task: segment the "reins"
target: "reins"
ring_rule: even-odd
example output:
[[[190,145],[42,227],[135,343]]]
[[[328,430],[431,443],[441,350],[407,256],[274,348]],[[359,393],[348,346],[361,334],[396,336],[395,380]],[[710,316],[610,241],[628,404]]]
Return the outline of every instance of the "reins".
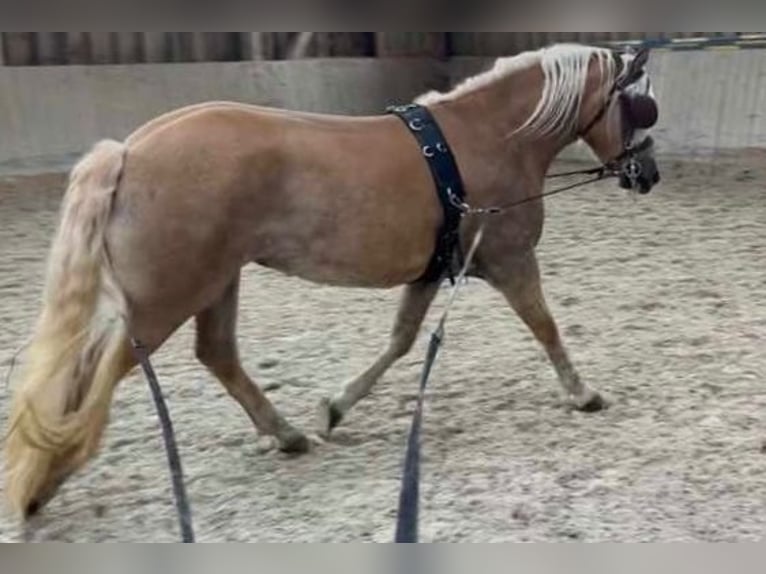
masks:
[[[460,210],[463,215],[492,215],[504,213],[518,206],[545,198],[553,196],[606,179],[610,177],[617,177],[617,172],[613,169],[605,165],[593,168],[553,174],[545,177],[549,179],[568,177],[575,175],[594,175],[594,177],[584,180],[549,191],[509,203],[497,206],[485,207],[474,207],[465,202],[459,202],[454,196],[450,195],[451,200],[454,206]]]
[[[395,543],[416,543],[418,539],[420,464],[420,441],[425,393],[432,367],[444,338],[447,317],[480,243],[484,233],[484,223],[482,223],[474,237],[472,245],[464,259],[464,263],[452,287],[448,301],[437,325],[436,329],[432,332],[420,381],[419,392],[408,438],[400,494],[395,537]]]
[[[161,429],[171,476],[174,498],[179,521],[182,543],[195,543],[195,537],[192,524],[191,511],[185,486],[181,461],[178,451],[172,421],[160,386],[150,360],[148,350],[139,340],[131,337],[131,343],[136,359],[144,372],[150,388],[160,422]]]

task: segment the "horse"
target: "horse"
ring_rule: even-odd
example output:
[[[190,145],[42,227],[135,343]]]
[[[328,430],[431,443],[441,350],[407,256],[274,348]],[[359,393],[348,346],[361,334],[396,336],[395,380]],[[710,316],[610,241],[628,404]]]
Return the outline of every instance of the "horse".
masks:
[[[444,215],[421,151],[400,119],[390,114],[356,117],[298,112],[230,102],[209,102],[178,109],[147,122],[123,141],[101,140],[72,168],[48,262],[41,308],[23,363],[23,375],[13,396],[5,446],[5,492],[10,508],[23,521],[47,504],[63,482],[97,453],[117,384],[137,366],[132,340],[154,353],[185,321],[196,319],[196,356],[248,414],[258,432],[275,437],[281,451],[301,453],[311,449],[312,441],[283,418],[241,365],[235,332],[241,269],[250,262],[317,284],[364,288],[404,288],[388,346],[374,363],[336,395],[320,402],[320,434],[329,434],[393,363],[408,353],[444,276],[424,280]],[[524,200],[525,204],[484,219],[484,235],[469,272],[496,287],[546,350],[566,396],[578,410],[597,411],[606,405],[601,395],[582,381],[570,360],[543,295],[535,252],[545,218],[541,193],[550,164],[563,149],[581,138],[603,164],[640,168],[637,174],[623,168],[619,185],[646,193],[660,180],[649,131],[657,119],[657,105],[646,68],[648,53],[563,43],[497,60],[494,67],[465,81],[447,93],[431,92],[415,100],[431,112],[448,141],[464,183],[466,203],[479,207]],[[460,220],[459,240],[464,246],[478,229],[478,217]]]

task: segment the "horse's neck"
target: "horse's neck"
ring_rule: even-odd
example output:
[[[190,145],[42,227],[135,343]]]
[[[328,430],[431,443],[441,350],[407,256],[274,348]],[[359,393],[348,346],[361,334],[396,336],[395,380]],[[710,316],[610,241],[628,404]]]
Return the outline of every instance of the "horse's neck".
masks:
[[[576,139],[552,135],[535,135],[513,136],[514,132],[521,126],[534,111],[541,96],[543,77],[539,69],[532,68],[519,71],[453,99],[438,103],[434,110],[438,120],[445,122],[448,139],[451,132],[457,135],[452,143],[458,153],[462,147],[469,154],[475,150],[476,157],[484,154],[487,161],[500,161],[508,164],[509,169],[522,169],[536,172],[526,174],[535,179],[542,179],[557,155]]]

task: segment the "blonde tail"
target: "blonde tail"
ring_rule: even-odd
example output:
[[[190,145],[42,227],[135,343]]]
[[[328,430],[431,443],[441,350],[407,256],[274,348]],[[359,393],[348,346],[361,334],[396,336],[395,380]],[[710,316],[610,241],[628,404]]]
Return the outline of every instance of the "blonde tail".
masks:
[[[23,517],[33,513],[52,497],[60,483],[94,454],[107,419],[114,386],[130,367],[130,347],[125,325],[126,301],[110,272],[105,251],[105,235],[113,199],[123,167],[125,145],[106,139],[97,145],[73,169],[63,204],[60,225],[50,252],[42,310],[26,355],[22,381],[13,398],[9,428],[5,446],[6,496],[12,509]]]

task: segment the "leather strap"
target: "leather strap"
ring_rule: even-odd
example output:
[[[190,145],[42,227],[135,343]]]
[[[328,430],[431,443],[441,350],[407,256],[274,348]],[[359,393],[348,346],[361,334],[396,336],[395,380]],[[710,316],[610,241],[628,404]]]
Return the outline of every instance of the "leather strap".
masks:
[[[394,106],[387,109],[388,113],[393,113],[399,117],[419,144],[421,153],[428,164],[444,214],[444,220],[438,232],[434,253],[420,281],[434,282],[440,279],[446,271],[451,282],[454,283],[455,269],[454,255],[457,250],[459,266],[462,262],[463,258],[459,240],[459,227],[462,215],[460,205],[464,203],[465,193],[461,176],[452,151],[437,122],[426,107],[416,104],[410,104],[403,106]]]

